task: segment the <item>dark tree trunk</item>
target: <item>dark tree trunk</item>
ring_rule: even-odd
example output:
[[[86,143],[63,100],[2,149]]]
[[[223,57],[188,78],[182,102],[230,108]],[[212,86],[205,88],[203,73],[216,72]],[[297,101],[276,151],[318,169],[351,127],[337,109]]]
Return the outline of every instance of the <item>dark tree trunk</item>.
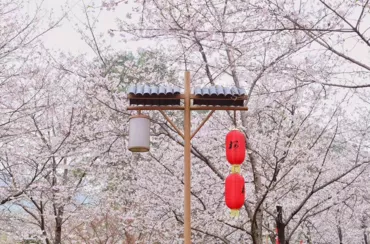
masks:
[[[41,223],[40,227],[42,231],[42,233],[45,237],[46,244],[50,244],[50,242],[48,238],[47,239],[47,235],[45,227],[44,209],[42,208],[44,208],[43,203],[44,202],[40,201],[40,211]]]
[[[285,240],[285,223],[283,221],[282,210],[283,212],[282,206],[276,206],[277,211],[278,215],[277,213],[276,223],[278,235],[278,239],[280,244],[288,244]]]
[[[369,244],[368,239],[366,232],[365,230],[364,232],[364,244]]]
[[[55,237],[55,244],[61,244],[61,238],[62,230],[61,225],[58,224],[56,227],[55,232],[56,236]]]
[[[338,233],[339,241],[340,244],[343,244],[343,236],[341,227],[338,225],[337,228]]]
[[[58,212],[58,216],[56,218],[55,236],[55,240],[54,244],[61,244],[62,236],[62,231],[63,217],[64,207],[62,206],[63,207],[59,207]]]

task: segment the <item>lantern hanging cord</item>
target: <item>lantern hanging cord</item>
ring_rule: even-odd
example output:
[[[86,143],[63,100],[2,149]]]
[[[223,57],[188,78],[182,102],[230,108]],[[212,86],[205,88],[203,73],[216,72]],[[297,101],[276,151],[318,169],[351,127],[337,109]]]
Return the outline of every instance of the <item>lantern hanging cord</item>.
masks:
[[[235,128],[237,127],[236,120],[236,110],[232,111],[234,112],[234,122],[233,120]]]

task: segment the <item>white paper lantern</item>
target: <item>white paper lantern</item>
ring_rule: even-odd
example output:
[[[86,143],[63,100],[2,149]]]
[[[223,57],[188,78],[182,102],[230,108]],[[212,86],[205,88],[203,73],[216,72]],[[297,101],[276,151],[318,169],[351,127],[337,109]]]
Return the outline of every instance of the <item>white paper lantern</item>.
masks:
[[[150,145],[150,121],[148,116],[142,115],[136,115],[130,117],[129,126],[129,140],[128,149],[132,152],[145,152],[149,151]]]

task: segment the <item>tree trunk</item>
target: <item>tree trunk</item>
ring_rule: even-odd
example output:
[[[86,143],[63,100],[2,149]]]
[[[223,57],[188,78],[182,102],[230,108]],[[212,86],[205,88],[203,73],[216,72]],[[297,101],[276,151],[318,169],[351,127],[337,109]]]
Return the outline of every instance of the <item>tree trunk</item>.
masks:
[[[263,244],[262,227],[263,211],[260,209],[258,209],[256,215],[256,219],[254,223],[253,222],[252,226],[253,244]]]
[[[62,236],[62,229],[63,219],[64,207],[62,206],[58,208],[58,216],[57,214],[55,221],[56,219],[55,235],[55,239],[54,244],[61,244]]]
[[[368,240],[368,236],[367,235],[366,230],[364,230],[364,244],[369,244]]]
[[[58,223],[56,226],[55,233],[55,240],[54,244],[61,244],[62,228],[61,224]]]
[[[62,236],[63,214],[64,216],[64,205],[62,205],[58,207],[56,203],[53,204],[55,216],[55,225],[56,223],[55,230],[55,235],[54,244],[61,244]],[[65,169],[63,175],[63,180],[62,184],[65,185],[67,181],[68,171],[69,170]],[[64,159],[64,163],[66,166],[67,162],[66,159]],[[55,179],[54,185],[56,185],[56,176]]]
[[[43,235],[45,236],[45,240],[46,244],[50,244],[50,240],[48,239],[45,227],[44,209],[44,206],[42,201],[40,201],[40,215],[41,223],[40,227]]]
[[[278,213],[277,216],[276,221],[277,231],[278,239],[280,244],[288,244],[285,239],[285,225],[283,221],[283,218],[282,213],[283,209],[282,206],[276,206],[277,212]]]
[[[251,216],[253,216],[251,230],[253,240],[253,244],[261,244],[263,240],[262,231],[263,214],[262,207],[262,203],[259,202],[264,200],[262,199],[258,199],[255,208],[255,213]],[[254,185],[256,194],[258,194],[263,191],[261,190],[263,189],[262,185],[262,181],[259,173],[257,168],[257,164],[258,164],[256,159],[253,154],[249,154],[249,156],[252,168],[254,180]],[[247,148],[248,146],[248,141],[247,143]]]
[[[338,224],[337,229],[338,233],[339,241],[340,244],[343,244],[343,239],[342,230],[340,226]]]

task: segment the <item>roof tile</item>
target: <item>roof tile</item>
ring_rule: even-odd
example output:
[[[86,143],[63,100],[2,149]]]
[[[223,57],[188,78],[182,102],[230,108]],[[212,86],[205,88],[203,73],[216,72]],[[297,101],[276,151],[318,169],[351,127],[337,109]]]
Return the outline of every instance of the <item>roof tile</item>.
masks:
[[[143,105],[180,105],[180,99],[177,98],[173,99],[159,99],[163,97],[171,98],[173,96],[180,94],[180,88],[178,87],[166,85],[158,85],[138,84],[132,84],[128,89],[128,94],[138,96],[134,98],[130,98],[130,104]],[[244,106],[244,100],[236,100],[232,99],[228,100],[221,100],[216,98],[237,98],[246,94],[245,89],[241,88],[233,87],[225,87],[218,85],[214,86],[210,86],[201,88],[195,86],[193,95],[197,96],[193,100],[193,105],[202,105],[225,106]],[[140,96],[150,96],[154,98],[158,96],[158,99],[147,99],[149,100],[140,99]],[[204,100],[205,97],[215,97],[216,100]]]

